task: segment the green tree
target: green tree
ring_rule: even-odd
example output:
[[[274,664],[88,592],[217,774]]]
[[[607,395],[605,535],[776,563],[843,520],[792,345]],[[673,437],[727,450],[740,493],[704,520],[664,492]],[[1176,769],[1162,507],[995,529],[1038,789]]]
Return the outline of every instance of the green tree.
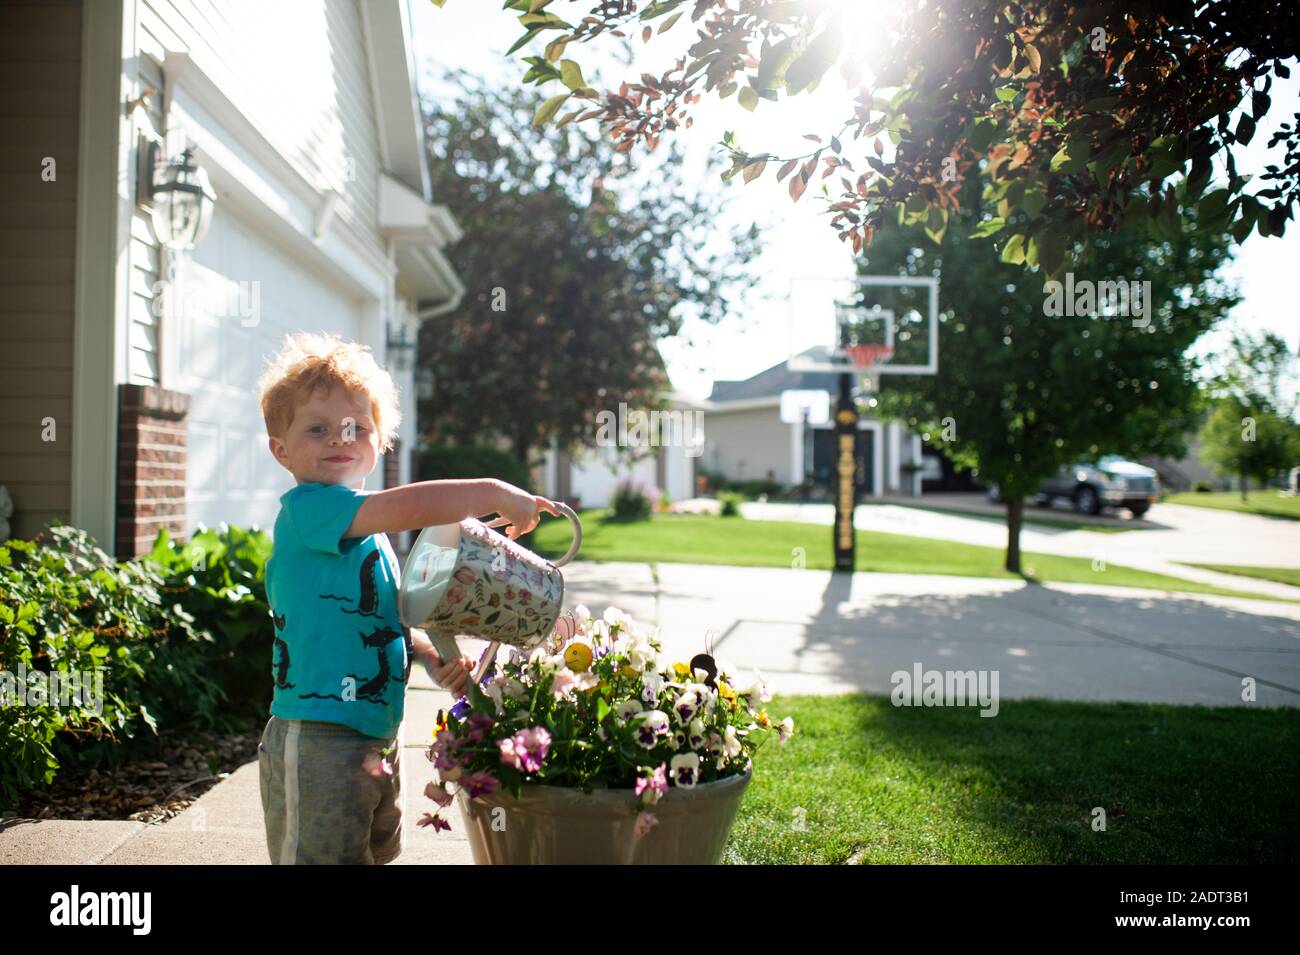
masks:
[[[1256,478],[1262,485],[1283,469],[1300,464],[1300,431],[1294,422],[1275,413],[1262,405],[1232,395],[1217,401],[1202,431],[1201,456],[1206,463],[1220,474],[1237,476],[1240,481],[1240,491],[1243,502],[1248,499],[1248,478]]]
[[[418,362],[433,371],[433,394],[419,409],[428,439],[464,445],[504,436],[521,462],[553,437],[566,449],[593,443],[597,411],[617,409],[620,402],[646,409],[662,407],[667,378],[656,340],[677,333],[687,310],[709,322],[721,318],[752,279],[747,266],[759,250],[757,227],[719,236],[715,225],[724,208],[718,194],[683,187],[683,156],[674,148],[655,169],[634,170],[627,156],[571,125],[558,131],[533,128],[532,120],[544,97],[537,93],[499,92],[464,72],[451,75],[455,94],[425,101],[433,196],[453,212],[465,236],[447,251],[468,289],[457,310],[423,323]]]
[[[705,93],[728,98],[746,110],[832,82],[845,83],[843,119],[831,129],[808,133],[815,146],[794,156],[729,142],[733,174],[752,181],[773,170],[797,202],[816,175],[836,174],[832,225],[860,251],[900,205],[910,219],[940,234],[967,177],[981,181],[985,199],[1024,213],[1015,229],[990,227],[984,236],[1054,273],[1087,253],[1093,239],[1141,216],[1155,220],[1170,239],[1192,210],[1241,241],[1249,231],[1281,236],[1300,199],[1300,123],[1282,124],[1268,147],[1286,144],[1278,160],[1251,188],[1235,168],[1232,147],[1251,142],[1259,119],[1270,110],[1273,78],[1288,78],[1300,31],[1300,5],[1293,0],[1226,0],[1075,3],[1071,0],[908,0],[880,7],[872,26],[846,36],[852,0],[506,0],[525,30],[514,49],[545,40],[544,55],[532,57],[524,82],[562,84],[538,115],[540,120],[597,121],[620,149],[648,148],[692,125],[691,111]],[[639,33],[647,42],[656,31],[680,38],[679,55],[662,75],[646,73],[604,93],[584,83],[576,56],[600,39]],[[1222,165],[1221,187],[1206,194],[1214,164]],[[1185,177],[1191,188],[1176,191],[1171,185]]]
[[[935,376],[889,376],[878,395],[879,412],[932,435],[933,443],[959,465],[977,468],[981,479],[1000,488],[1007,512],[1006,569],[1019,574],[1023,499],[1063,465],[1107,453],[1181,455],[1197,423],[1199,390],[1189,349],[1238,299],[1213,276],[1226,254],[1225,243],[1210,230],[1191,230],[1174,240],[1152,241],[1143,222],[1098,240],[1091,269],[1070,279],[1078,289],[1083,281],[1151,282],[1145,314],[1115,315],[1116,309],[1054,309],[1044,276],[1007,262],[987,243],[971,236],[979,231],[978,211],[954,219],[937,246],[916,226],[887,226],[859,259],[862,274],[940,277],[939,366]],[[920,290],[901,290],[891,305],[901,317],[895,362],[911,363],[927,345],[914,330],[926,308]],[[978,209],[978,195],[967,194],[962,207]],[[1136,312],[1137,299],[1129,298],[1129,312]],[[909,305],[921,309],[907,320]]]

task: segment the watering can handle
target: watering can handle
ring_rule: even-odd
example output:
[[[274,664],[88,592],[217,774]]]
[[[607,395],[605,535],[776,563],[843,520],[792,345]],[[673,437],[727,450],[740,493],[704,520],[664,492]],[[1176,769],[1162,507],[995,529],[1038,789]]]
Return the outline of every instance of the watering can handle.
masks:
[[[564,555],[554,562],[555,567],[562,566],[571,560],[579,550],[582,542],[582,529],[580,521],[575,511],[567,504],[560,502],[555,502],[557,508],[563,516],[567,518],[571,524],[573,531],[573,540]]]
[[[572,559],[580,548],[582,539],[582,529],[580,521],[577,515],[569,505],[561,502],[554,502],[561,515],[570,521],[574,532],[573,540],[569,548],[563,556],[552,563],[557,567],[564,565]],[[495,528],[509,523],[509,518],[499,517],[486,523],[486,527]]]

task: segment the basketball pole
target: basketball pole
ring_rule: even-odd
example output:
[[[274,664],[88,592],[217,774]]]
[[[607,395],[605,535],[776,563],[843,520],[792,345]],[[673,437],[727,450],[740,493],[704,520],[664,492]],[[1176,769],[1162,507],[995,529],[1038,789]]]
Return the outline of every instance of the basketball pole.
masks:
[[[836,571],[853,572],[855,565],[855,542],[854,515],[856,499],[856,457],[858,422],[857,406],[851,394],[853,377],[849,372],[838,375],[838,398],[835,416],[836,453],[835,458],[834,483],[835,520],[833,527],[833,543]]]

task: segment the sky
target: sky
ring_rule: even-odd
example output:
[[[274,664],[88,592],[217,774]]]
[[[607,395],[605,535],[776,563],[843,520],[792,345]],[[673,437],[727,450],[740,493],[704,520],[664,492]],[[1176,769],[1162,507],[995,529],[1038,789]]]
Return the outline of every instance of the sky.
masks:
[[[815,91],[773,103],[764,100],[752,114],[709,93],[693,108],[694,126],[677,137],[686,152],[688,166],[699,171],[701,184],[729,196],[727,222],[738,224],[759,223],[766,247],[753,267],[762,278],[730,316],[715,325],[687,318],[680,334],[659,344],[675,389],[697,398],[707,397],[714,380],[744,379],[785,360],[790,354],[833,337],[832,284],[854,274],[852,250],[838,238],[811,185],[799,203],[793,203],[771,171],[748,185],[737,178],[723,184],[715,173],[705,180],[704,165],[726,131],[735,131],[740,146],[754,153],[799,154],[807,151],[800,135],[834,128],[848,113],[846,90],[833,71]],[[514,12],[502,10],[498,0],[448,0],[440,10],[429,0],[410,0],[416,61],[422,92],[434,91],[441,71],[457,67],[516,86],[528,66],[518,57],[542,52],[540,41],[507,59],[505,52],[522,33]],[[1221,347],[1229,324],[1256,332],[1266,329],[1282,334],[1294,350],[1300,350],[1300,306],[1291,275],[1300,269],[1300,222],[1291,222],[1284,238],[1263,238],[1253,231],[1221,274],[1237,284],[1243,298],[1221,332],[1204,338],[1198,349],[1207,354]],[[643,45],[638,36],[632,44],[636,58],[630,67],[616,62],[617,47],[602,40],[573,54],[583,67],[588,83],[602,89],[596,75],[610,84],[648,72],[660,74],[672,64],[691,27],[685,19],[666,35]],[[1264,148],[1276,125],[1300,109],[1300,69],[1293,69],[1291,79],[1273,83],[1272,108],[1247,148],[1237,153],[1239,172],[1262,172],[1265,162],[1280,162],[1280,151]],[[859,27],[869,27],[873,4],[865,0],[847,6],[856,12]]]

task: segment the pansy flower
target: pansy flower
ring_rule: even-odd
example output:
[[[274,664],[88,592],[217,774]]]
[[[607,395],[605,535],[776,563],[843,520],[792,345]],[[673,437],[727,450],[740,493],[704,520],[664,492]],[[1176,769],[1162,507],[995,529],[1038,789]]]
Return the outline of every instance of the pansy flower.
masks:
[[[451,827],[441,815],[425,812],[420,820],[417,821],[417,826],[424,827],[433,826],[435,832],[442,830],[450,831]]]
[[[482,795],[487,795],[499,789],[501,783],[485,770],[465,776],[458,784],[465,790],[470,798],[475,798]]]
[[[677,754],[671,758],[669,765],[669,772],[674,785],[686,788],[691,788],[695,786],[699,778],[700,760],[698,755],[694,753]]]
[[[662,736],[668,735],[670,731],[669,719],[666,713],[658,710],[653,710],[639,714],[636,730],[637,742],[645,748],[650,749],[654,747]]]

